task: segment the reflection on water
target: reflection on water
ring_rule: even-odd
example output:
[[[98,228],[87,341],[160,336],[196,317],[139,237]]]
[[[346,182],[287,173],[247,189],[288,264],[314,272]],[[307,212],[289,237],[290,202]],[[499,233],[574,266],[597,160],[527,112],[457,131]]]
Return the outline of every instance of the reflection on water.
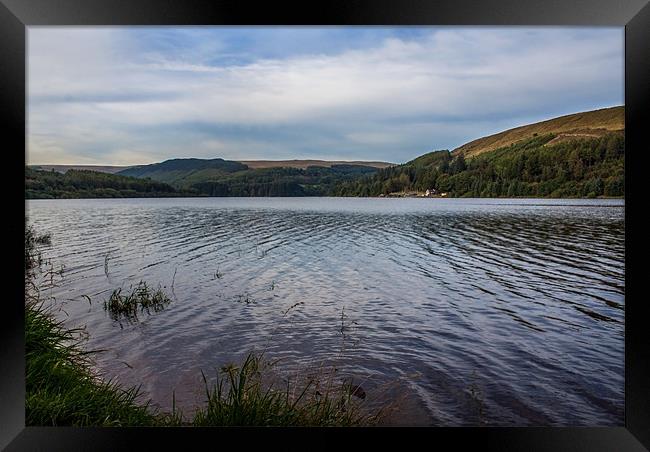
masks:
[[[28,217],[41,233],[52,232],[54,242],[45,255],[66,266],[64,279],[46,292],[64,304],[69,325],[87,325],[91,348],[108,350],[98,356],[97,367],[127,385],[139,384],[162,408],[170,407],[172,390],[179,405],[189,407],[202,400],[201,369],[207,372],[226,362],[241,359],[250,349],[265,350],[289,370],[324,361],[335,362],[341,373],[362,380],[370,401],[397,394],[403,397],[402,423],[433,425],[624,425],[624,212],[623,201],[276,198],[84,200],[45,200],[28,202]],[[135,324],[119,324],[108,317],[101,305],[114,288],[138,284],[141,279],[174,293],[170,307]],[[91,296],[91,306],[81,295]]]

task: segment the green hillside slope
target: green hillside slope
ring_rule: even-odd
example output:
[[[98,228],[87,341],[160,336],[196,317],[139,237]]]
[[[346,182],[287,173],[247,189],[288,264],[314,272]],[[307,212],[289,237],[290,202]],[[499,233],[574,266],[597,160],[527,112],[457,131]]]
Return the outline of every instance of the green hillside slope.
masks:
[[[577,113],[511,129],[485,137],[474,140],[451,151],[455,155],[462,154],[467,158],[475,156],[485,152],[505,147],[523,140],[527,140],[536,136],[552,134],[556,137],[549,144],[554,144],[579,138],[598,138],[614,131],[622,131],[624,127],[624,106],[618,106],[609,108]]]
[[[326,166],[286,167],[263,167],[252,169],[241,163],[219,159],[206,160],[198,159],[177,159],[155,164],[132,168],[122,171],[118,174],[139,177],[146,177],[171,184],[178,189],[184,189],[210,196],[315,196],[328,194],[338,184],[377,172],[379,168],[354,164],[336,164],[330,163]]]
[[[446,150],[429,153],[403,165],[381,170],[375,175],[339,185],[331,194],[338,196],[376,196],[410,192],[422,193],[431,189],[456,197],[617,197],[624,196],[624,137],[622,132],[611,132],[599,138],[577,139],[552,144],[558,135],[550,134],[535,137],[466,159],[462,154],[454,155]]]
[[[219,178],[230,173],[247,170],[247,166],[238,162],[221,159],[207,159],[185,158],[183,159],[173,159],[158,163],[129,168],[118,172],[119,175],[143,178],[149,178],[159,181],[168,183],[178,187],[182,186],[186,186],[196,182]]]

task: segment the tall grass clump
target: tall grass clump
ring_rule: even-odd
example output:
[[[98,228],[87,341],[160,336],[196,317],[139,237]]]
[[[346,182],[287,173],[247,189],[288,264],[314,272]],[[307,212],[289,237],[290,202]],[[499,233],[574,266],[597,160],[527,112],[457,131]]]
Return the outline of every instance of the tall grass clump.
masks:
[[[205,408],[200,409],[194,414],[193,425],[202,426],[345,426],[371,425],[379,422],[381,413],[364,413],[357,387],[344,382],[336,382],[333,373],[321,373],[315,376],[300,378],[298,375],[292,385],[290,379],[281,384],[265,381],[272,364],[264,361],[262,355],[250,353],[241,366],[230,365],[222,368],[217,374],[216,382],[209,384],[203,374],[207,400]]]
[[[128,294],[122,294],[122,288],[114,290],[108,300],[104,302],[104,309],[109,312],[110,316],[115,320],[125,319],[131,321],[138,321],[138,312],[145,312],[148,314],[161,311],[172,301],[165,293],[160,286],[156,289],[149,287],[145,281],[140,281],[136,287]]]
[[[41,306],[33,304],[25,307],[26,371],[26,425],[107,426],[138,426],[171,425],[178,423],[178,419],[173,415],[159,414],[149,407],[149,403],[140,404],[139,388],[122,389],[116,383],[102,380],[92,372],[91,352],[84,352],[78,334],[79,330],[65,328],[61,322],[57,321]]]

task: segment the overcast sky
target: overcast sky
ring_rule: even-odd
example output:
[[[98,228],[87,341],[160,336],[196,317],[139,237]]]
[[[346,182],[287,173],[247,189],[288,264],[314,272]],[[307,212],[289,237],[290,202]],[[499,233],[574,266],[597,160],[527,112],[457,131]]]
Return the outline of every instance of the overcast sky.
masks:
[[[401,163],[435,149],[453,149],[468,141],[512,127],[571,113],[624,104],[624,28],[508,27],[291,27],[28,27],[28,164],[84,164],[129,165],[156,162],[179,157],[246,159],[296,159],[378,160]]]

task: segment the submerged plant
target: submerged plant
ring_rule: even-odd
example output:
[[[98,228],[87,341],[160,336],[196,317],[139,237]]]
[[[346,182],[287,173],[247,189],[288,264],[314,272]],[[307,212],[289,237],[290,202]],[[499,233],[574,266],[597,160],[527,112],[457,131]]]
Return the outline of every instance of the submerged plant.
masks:
[[[468,388],[468,396],[475,406],[477,416],[478,424],[481,425],[485,423],[485,405],[482,392],[476,382],[472,382]]]
[[[110,316],[115,320],[125,319],[131,321],[138,321],[138,312],[145,312],[148,314],[161,311],[172,301],[165,293],[159,285],[157,289],[149,287],[145,281],[140,281],[130,294],[122,294],[122,288],[114,290],[108,300],[104,302],[104,309],[109,312]]]
[[[42,245],[51,245],[51,234],[38,234],[31,225],[25,223],[25,273],[26,278],[31,277],[33,270],[41,266],[42,262],[42,257],[39,246]]]
[[[243,294],[239,294],[235,300],[236,302],[241,303],[245,303],[246,305],[255,304],[256,300],[247,293]]]
[[[109,271],[108,264],[110,257],[109,258],[110,252],[109,252],[105,255],[104,264],[104,270],[106,277],[106,278],[110,280],[109,275]]]

